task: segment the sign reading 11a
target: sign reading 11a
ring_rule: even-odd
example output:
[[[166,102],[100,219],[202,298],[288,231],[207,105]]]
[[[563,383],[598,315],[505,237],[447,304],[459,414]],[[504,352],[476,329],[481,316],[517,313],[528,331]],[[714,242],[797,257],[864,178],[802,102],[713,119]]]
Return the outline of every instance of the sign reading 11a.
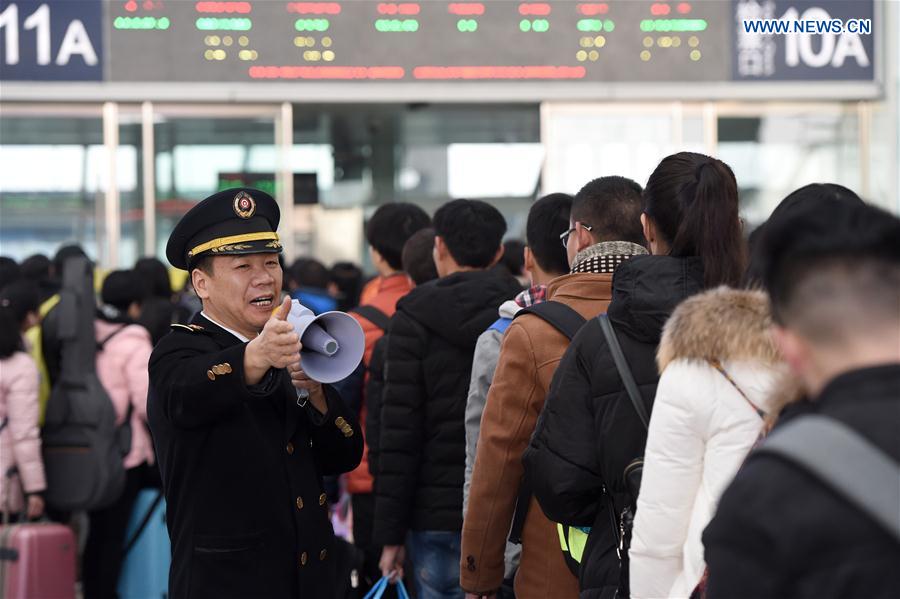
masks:
[[[4,79],[33,80],[103,80],[102,0],[49,0],[42,2],[0,0],[0,67]]]

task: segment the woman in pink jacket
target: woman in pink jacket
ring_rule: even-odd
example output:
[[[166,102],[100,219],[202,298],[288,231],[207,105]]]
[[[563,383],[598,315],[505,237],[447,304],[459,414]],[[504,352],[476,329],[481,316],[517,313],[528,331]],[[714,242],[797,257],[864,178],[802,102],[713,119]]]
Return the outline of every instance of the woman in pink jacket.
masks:
[[[26,350],[23,332],[38,322],[39,298],[37,288],[29,283],[19,282],[10,284],[0,292],[0,512],[9,512],[10,517],[18,515],[24,510],[28,519],[40,518],[44,510],[43,492],[46,487],[41,451],[40,431],[38,426],[39,412],[38,392],[39,376],[36,365]],[[10,471],[16,472],[11,477],[5,475]]]
[[[136,498],[147,476],[148,466],[154,464],[154,452],[147,424],[146,406],[149,383],[148,362],[152,349],[151,336],[147,329],[134,323],[139,316],[143,285],[135,271],[113,271],[104,280],[101,293],[102,304],[100,315],[94,322],[98,347],[96,365],[98,377],[114,405],[118,426],[129,420],[132,438],[130,450],[124,459],[126,474],[125,488],[119,499],[110,507],[90,512],[90,530],[85,549],[82,574],[85,599],[104,599],[115,596],[122,563],[122,548],[128,521]]]

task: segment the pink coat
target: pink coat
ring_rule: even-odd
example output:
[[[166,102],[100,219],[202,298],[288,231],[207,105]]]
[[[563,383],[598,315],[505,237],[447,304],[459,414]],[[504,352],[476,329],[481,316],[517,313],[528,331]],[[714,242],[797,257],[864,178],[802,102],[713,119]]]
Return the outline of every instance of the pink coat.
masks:
[[[31,493],[45,490],[46,484],[41,454],[40,430],[38,426],[39,410],[38,392],[39,376],[35,362],[26,352],[18,352],[0,362],[0,423],[5,421],[6,425],[0,433],[0,512],[8,509],[13,513],[21,511],[24,505],[23,492]],[[13,466],[18,467],[18,478],[10,485],[4,474]]]
[[[96,368],[100,382],[109,395],[115,408],[118,424],[122,424],[127,416],[130,405],[132,409],[131,419],[132,437],[131,448],[123,463],[126,469],[135,468],[143,463],[154,464],[153,446],[147,426],[147,415],[146,410],[149,385],[148,364],[152,349],[151,337],[148,331],[140,325],[126,325],[110,323],[97,319],[94,324],[98,343],[102,341],[121,328],[118,332],[105,343],[104,349],[97,354]]]

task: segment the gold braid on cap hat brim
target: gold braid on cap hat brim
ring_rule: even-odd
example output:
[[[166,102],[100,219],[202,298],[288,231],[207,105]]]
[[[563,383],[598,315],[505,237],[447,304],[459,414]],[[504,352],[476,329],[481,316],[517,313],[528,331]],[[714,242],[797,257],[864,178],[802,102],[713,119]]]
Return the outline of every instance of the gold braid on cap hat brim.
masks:
[[[210,250],[214,252],[219,251],[229,251],[237,249],[250,249],[251,246],[239,246],[238,244],[254,241],[271,240],[265,247],[280,248],[280,244],[278,234],[274,232],[259,232],[223,237],[214,239],[192,248],[188,253],[188,258],[191,258],[203,252]]]

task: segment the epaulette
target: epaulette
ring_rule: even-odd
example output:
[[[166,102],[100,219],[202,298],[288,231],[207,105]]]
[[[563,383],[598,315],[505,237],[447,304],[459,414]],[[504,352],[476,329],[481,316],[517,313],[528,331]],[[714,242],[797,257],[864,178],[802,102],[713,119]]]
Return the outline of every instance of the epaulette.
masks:
[[[201,332],[205,332],[205,330],[202,326],[194,324],[186,325],[176,323],[170,325],[171,328],[177,330],[182,330],[193,333]]]

